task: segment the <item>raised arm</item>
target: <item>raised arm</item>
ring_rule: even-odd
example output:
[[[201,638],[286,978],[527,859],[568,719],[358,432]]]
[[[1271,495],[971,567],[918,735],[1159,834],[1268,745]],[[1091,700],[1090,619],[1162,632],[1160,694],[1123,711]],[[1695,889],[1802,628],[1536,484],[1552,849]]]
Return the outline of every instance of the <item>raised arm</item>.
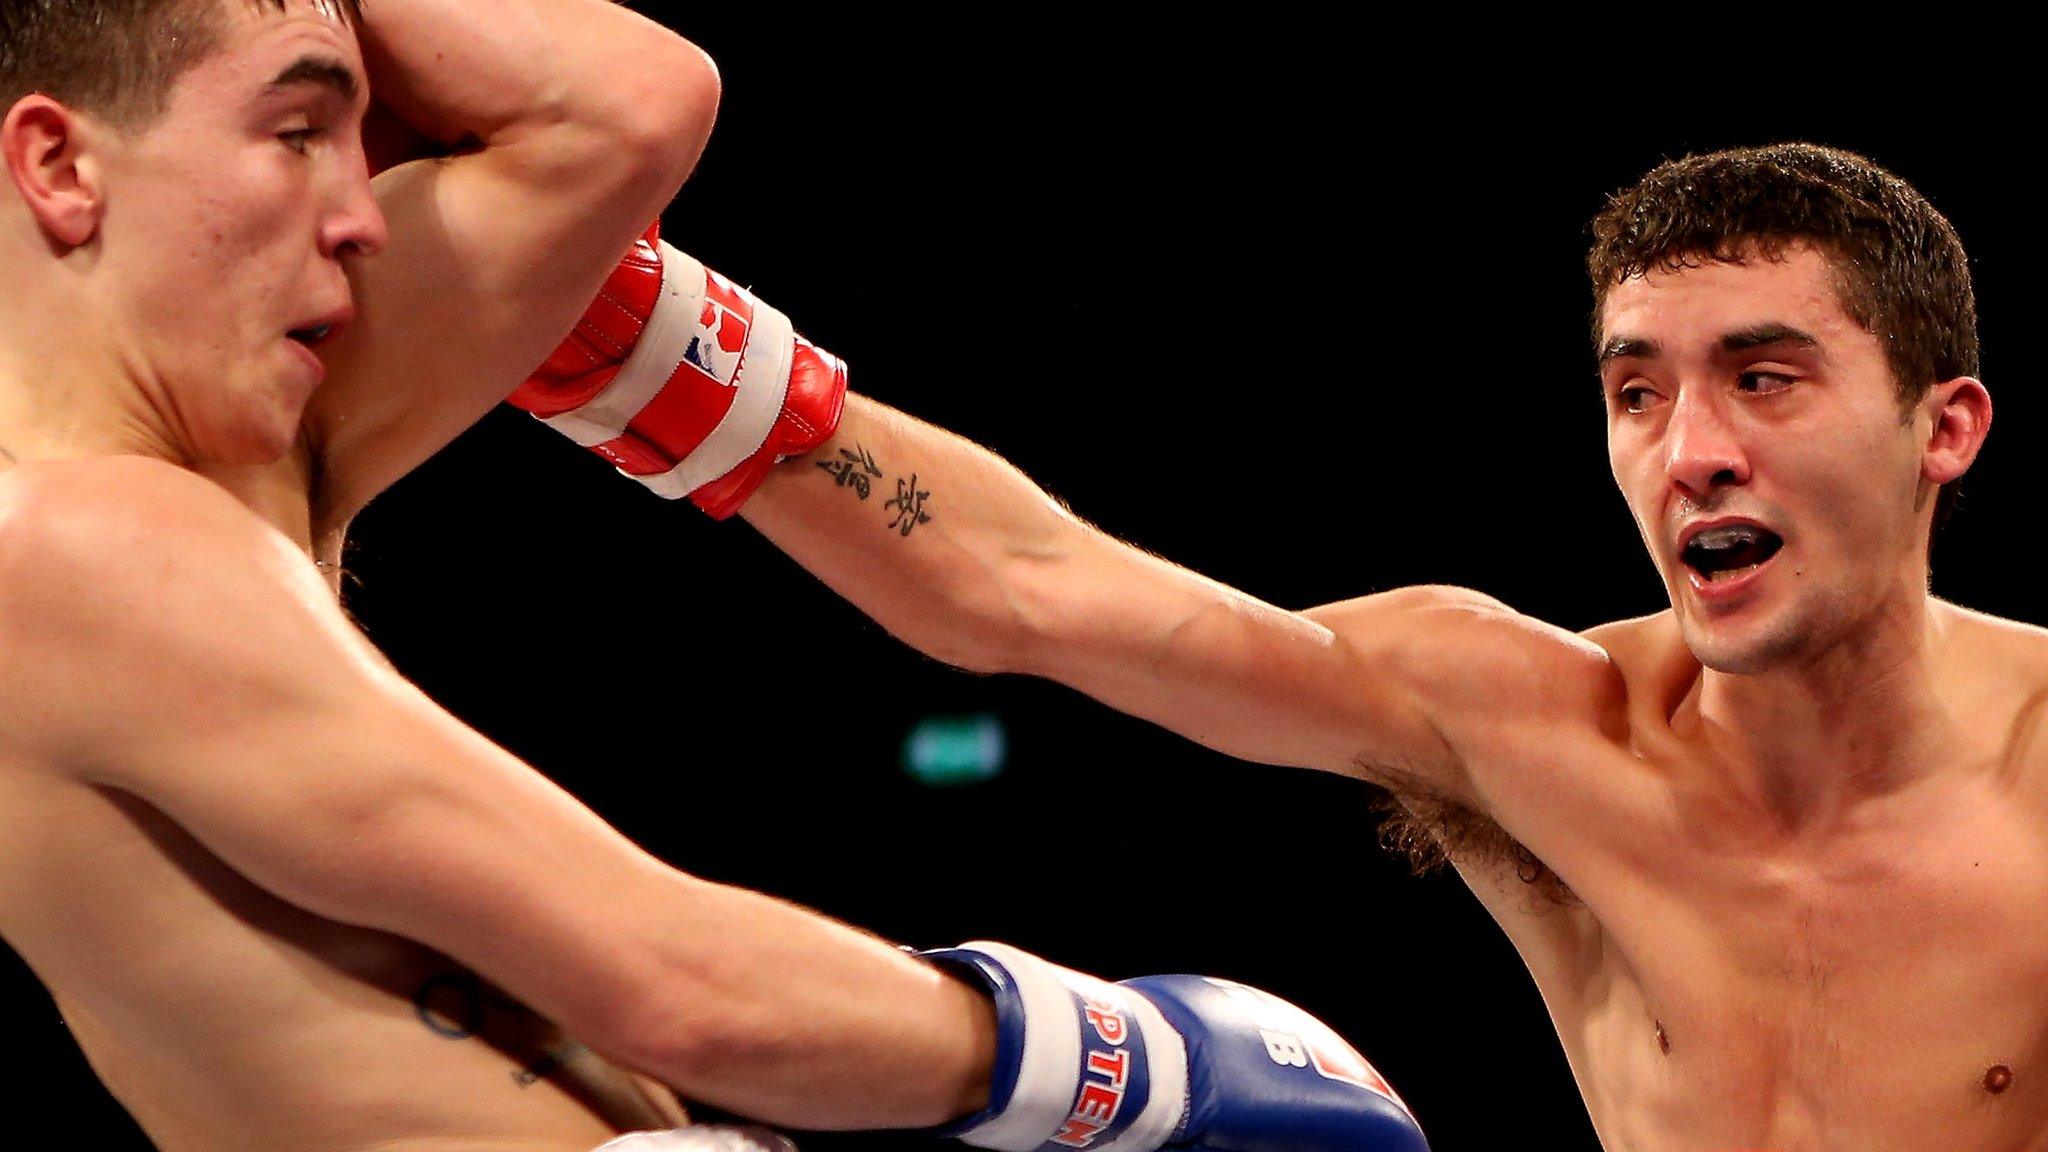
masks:
[[[668,202],[696,162],[711,128],[719,93],[716,72],[704,54],[674,34],[609,0],[382,0],[364,6],[363,43],[374,95],[406,124],[454,154],[405,164],[380,175],[374,184],[392,236],[384,253],[353,268],[358,320],[322,351],[331,375],[307,415],[327,518],[339,522],[487,412],[566,332],[633,238]]]

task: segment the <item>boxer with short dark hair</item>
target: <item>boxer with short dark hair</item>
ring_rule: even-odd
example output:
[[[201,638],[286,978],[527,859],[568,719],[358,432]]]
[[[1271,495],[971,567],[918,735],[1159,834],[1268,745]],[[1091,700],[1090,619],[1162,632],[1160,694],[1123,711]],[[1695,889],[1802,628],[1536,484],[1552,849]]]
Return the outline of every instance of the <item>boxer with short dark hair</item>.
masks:
[[[1571,634],[1459,587],[1410,587],[1297,612],[1273,607],[1092,528],[987,450],[856,395],[814,450],[718,498],[910,645],[968,670],[1048,676],[1227,754],[1358,777],[1387,787],[1404,808],[1393,835],[1447,856],[1528,961],[1603,1140],[1612,1148],[2033,1149],[2048,1105],[2048,1004],[2035,977],[2048,967],[2048,933],[2024,913],[2048,894],[2048,753],[2034,737],[2048,678],[2048,633],[1942,603],[1928,593],[1930,535],[1943,493],[1972,466],[1990,425],[1967,257],[1951,225],[1909,185],[1857,154],[1792,143],[1674,160],[1617,195],[1594,223],[1595,341],[1612,469],[1668,591],[1670,611]],[[840,460],[917,481],[915,530],[847,492]],[[683,415],[627,411],[618,435],[653,441],[681,471],[699,450]],[[558,380],[543,374],[515,399],[563,426],[579,416]]]
[[[486,411],[550,349],[698,158],[719,97],[715,72],[688,43],[604,0],[375,0],[45,0],[0,14],[0,161],[0,744],[0,932],[43,980],[105,1083],[165,1152],[486,1148],[532,1151],[777,1149],[770,1133],[687,1128],[676,1092],[770,1124],[956,1130],[988,1147],[1082,1146],[1232,1150],[1423,1147],[1407,1112],[1306,1014],[1259,994],[1183,978],[1112,986],[995,945],[921,958],[812,912],[668,868],[408,684],[351,626],[336,600],[340,541],[362,504]],[[425,158],[369,176],[362,130],[372,83]]]

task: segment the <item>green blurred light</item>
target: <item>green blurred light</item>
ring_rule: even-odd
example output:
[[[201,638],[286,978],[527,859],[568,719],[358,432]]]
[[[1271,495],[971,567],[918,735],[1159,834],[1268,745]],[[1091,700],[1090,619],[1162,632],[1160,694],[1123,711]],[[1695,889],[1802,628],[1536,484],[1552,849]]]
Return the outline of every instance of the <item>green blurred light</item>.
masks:
[[[999,716],[986,713],[969,716],[929,716],[913,726],[902,747],[902,764],[907,774],[925,785],[939,787],[956,787],[983,783],[1001,774],[1007,759],[1007,733]]]

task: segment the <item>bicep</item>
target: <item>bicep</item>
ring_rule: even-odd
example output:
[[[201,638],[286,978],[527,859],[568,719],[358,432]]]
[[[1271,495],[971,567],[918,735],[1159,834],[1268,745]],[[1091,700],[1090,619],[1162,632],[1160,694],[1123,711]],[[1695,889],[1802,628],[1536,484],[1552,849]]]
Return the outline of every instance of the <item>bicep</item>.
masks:
[[[179,733],[158,731],[146,750],[131,744],[94,771],[100,782],[126,790],[161,811],[237,872],[282,899],[329,919],[402,936],[455,958],[595,1041],[615,1035],[618,1005],[631,1004],[654,964],[648,950],[635,948],[635,909],[684,907],[672,889],[691,882],[651,859],[550,783],[394,678],[311,684],[270,692],[260,713],[231,714]],[[247,683],[265,674],[249,664],[236,674]]]
[[[1480,812],[1492,812],[1509,793],[1532,782],[1525,768],[1542,751],[1600,726],[1619,697],[1618,675],[1605,651],[1586,639],[1522,614],[1493,598],[1460,587],[1417,586],[1325,606],[1307,613],[1340,635],[1361,674],[1384,681],[1398,702],[1403,725],[1389,730],[1374,724],[1361,731],[1355,773],[1397,789],[1418,788]]]
[[[557,878],[627,882],[638,852],[558,789],[446,713],[393,675],[298,676],[245,657],[230,673],[167,663],[185,685],[150,684],[158,717],[140,719],[78,766],[81,777],[134,794],[164,812],[237,870],[280,897],[331,919],[404,935],[460,955],[503,952],[515,924],[497,921],[475,898],[491,891],[518,891],[524,900],[569,887]],[[200,719],[198,692],[210,688],[212,713]],[[529,906],[544,919],[559,911],[542,898]],[[227,696],[229,675],[243,688],[239,700]],[[302,654],[308,662],[338,655],[315,650]],[[182,721],[161,714],[167,706],[187,715]]]
[[[1254,761],[1356,774],[1362,756],[1435,762],[1448,753],[1390,655],[1397,616],[1388,612],[1375,628],[1337,627],[1317,613],[1286,610],[1090,529],[1049,554],[1014,559],[1004,586],[1011,588],[1027,624],[1015,669],[1058,679],[1120,709],[1230,755]]]

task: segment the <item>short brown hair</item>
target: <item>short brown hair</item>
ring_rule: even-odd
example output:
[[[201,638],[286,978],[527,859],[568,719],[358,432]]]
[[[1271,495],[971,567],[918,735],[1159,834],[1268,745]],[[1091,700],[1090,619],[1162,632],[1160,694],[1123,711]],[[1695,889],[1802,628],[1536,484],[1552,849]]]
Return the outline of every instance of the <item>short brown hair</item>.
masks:
[[[223,0],[7,0],[0,4],[0,115],[26,95],[41,93],[126,128],[145,127],[164,111],[173,82],[216,49],[223,26]],[[359,0],[334,0],[336,8],[350,21],[360,24]],[[241,0],[282,10],[287,0]]]
[[[1980,371],[1976,311],[1967,257],[1953,226],[1909,184],[1856,153],[1811,144],[1792,143],[1723,151],[1666,162],[1614,197],[1593,221],[1593,243],[1586,260],[1595,296],[1595,329],[1607,293],[1623,281],[1655,269],[1675,270],[1704,261],[1735,262],[1753,255],[1775,260],[1793,243],[1806,242],[1828,257],[1837,274],[1840,299],[1849,316],[1882,342],[1903,404],[1917,399],[1935,383]]]

